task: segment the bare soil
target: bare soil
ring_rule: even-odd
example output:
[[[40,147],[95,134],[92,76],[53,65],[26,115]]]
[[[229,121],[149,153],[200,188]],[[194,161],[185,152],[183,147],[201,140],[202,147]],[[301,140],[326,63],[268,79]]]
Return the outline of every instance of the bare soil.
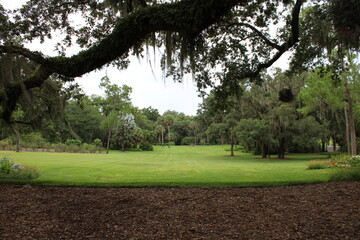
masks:
[[[342,182],[265,188],[100,188],[25,186],[0,184],[0,239],[163,239],[326,239],[360,239],[360,182]]]

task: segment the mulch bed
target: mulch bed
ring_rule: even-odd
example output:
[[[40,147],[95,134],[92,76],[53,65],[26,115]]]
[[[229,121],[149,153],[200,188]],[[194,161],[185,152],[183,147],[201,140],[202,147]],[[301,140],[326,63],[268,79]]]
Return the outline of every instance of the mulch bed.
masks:
[[[342,182],[265,188],[101,188],[24,186],[0,184],[0,239],[165,239],[328,239],[360,239],[360,182]]]

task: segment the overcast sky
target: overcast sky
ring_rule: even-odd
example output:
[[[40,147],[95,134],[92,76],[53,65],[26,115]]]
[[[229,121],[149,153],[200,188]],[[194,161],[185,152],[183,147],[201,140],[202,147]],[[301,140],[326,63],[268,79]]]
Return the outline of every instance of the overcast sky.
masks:
[[[148,62],[144,59],[139,61],[136,57],[132,57],[129,67],[125,70],[120,71],[111,67],[86,74],[75,80],[80,84],[87,95],[96,94],[101,95],[103,91],[99,89],[100,79],[107,74],[113,83],[120,85],[125,84],[133,88],[131,96],[133,105],[140,108],[151,107],[158,109],[161,114],[167,110],[173,110],[184,113],[188,115],[195,115],[199,104],[202,100],[198,95],[195,85],[190,77],[185,78],[183,83],[175,83],[170,79],[163,79],[163,74],[160,65],[160,57],[157,57],[156,62],[152,61],[152,69]],[[37,50],[49,55],[54,55],[54,42],[48,41],[44,44],[35,41],[30,44],[25,46],[33,50]],[[0,3],[7,9],[12,9],[20,7],[27,0],[0,0]],[[73,54],[77,52],[77,49],[73,49],[71,53]],[[277,64],[277,66],[283,66],[282,62]]]

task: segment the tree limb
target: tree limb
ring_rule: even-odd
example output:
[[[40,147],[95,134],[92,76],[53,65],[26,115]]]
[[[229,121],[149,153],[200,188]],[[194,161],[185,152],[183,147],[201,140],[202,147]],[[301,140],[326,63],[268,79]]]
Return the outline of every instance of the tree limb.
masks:
[[[274,63],[287,51],[296,44],[299,40],[299,17],[301,8],[305,0],[297,0],[294,6],[292,13],[292,17],[290,25],[291,25],[291,32],[289,37],[286,41],[286,42],[281,45],[279,51],[268,61],[264,63],[258,65],[257,69],[254,71],[246,73],[241,77],[244,78],[253,78],[259,75],[259,74],[262,70],[270,67]]]
[[[278,50],[281,50],[281,46],[273,42],[268,38],[260,31],[255,27],[247,23],[231,23],[227,26],[241,26],[249,28],[254,32],[255,32],[257,36],[264,40],[265,43],[270,46]]]
[[[41,64],[45,62],[46,60],[43,56],[42,54],[35,52],[31,51],[28,49],[22,47],[16,46],[4,46],[0,45],[0,53],[11,53],[15,54],[20,55],[27,58],[32,61],[37,62],[35,63]]]

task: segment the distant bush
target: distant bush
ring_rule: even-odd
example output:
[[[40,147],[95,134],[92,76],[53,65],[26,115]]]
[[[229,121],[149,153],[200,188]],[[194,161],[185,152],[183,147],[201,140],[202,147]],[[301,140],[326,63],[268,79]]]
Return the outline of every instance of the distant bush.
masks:
[[[67,152],[74,153],[78,153],[83,152],[82,149],[82,147],[77,145],[72,144],[70,145],[66,145],[66,147],[65,151]]]
[[[96,138],[93,142],[93,144],[97,147],[102,147],[102,141],[98,138]]]
[[[97,149],[97,146],[91,144],[87,144],[83,146],[86,150],[87,152],[92,153],[96,153]]]
[[[330,165],[330,163],[326,161],[316,161],[314,160],[309,162],[308,167],[307,169],[309,170],[324,169],[329,167]]]
[[[184,137],[181,141],[181,145],[193,145],[195,142],[195,138],[193,137]]]
[[[349,165],[352,167],[360,167],[360,155],[354,155],[356,156],[351,156],[348,160]]]
[[[21,146],[24,148],[36,150],[37,149],[44,148],[45,145],[50,144],[45,140],[47,139],[43,138],[41,134],[37,132],[32,132],[30,133],[21,135]]]
[[[148,142],[142,142],[139,144],[139,148],[143,151],[153,151],[153,146]]]
[[[3,150],[9,150],[13,148],[12,143],[9,139],[3,139],[5,140],[1,140],[0,143],[0,149]]]
[[[32,166],[22,165],[15,163],[11,160],[5,157],[1,159],[0,160],[0,178],[25,180],[29,180],[37,178],[40,176],[40,172],[38,171],[36,167]]]
[[[82,144],[80,140],[70,139],[66,139],[68,140],[64,143],[67,145],[75,145],[80,147]]]

